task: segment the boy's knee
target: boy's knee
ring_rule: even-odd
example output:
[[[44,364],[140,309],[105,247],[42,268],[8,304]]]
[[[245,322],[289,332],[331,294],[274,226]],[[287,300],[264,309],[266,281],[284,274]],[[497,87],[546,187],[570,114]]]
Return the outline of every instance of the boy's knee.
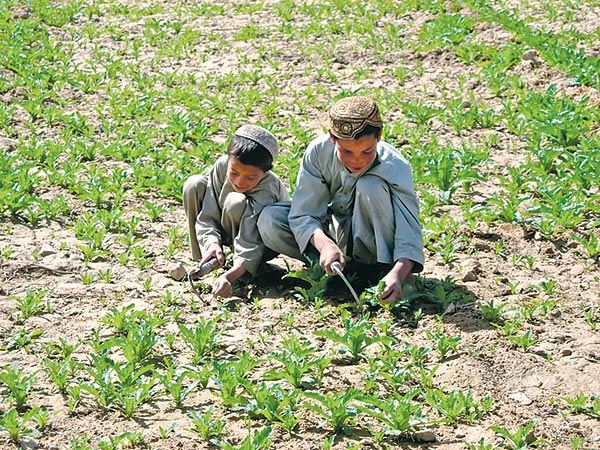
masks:
[[[226,196],[223,206],[223,210],[224,214],[230,215],[234,217],[241,217],[247,205],[247,197],[242,193],[232,192]]]
[[[384,201],[390,199],[390,192],[387,183],[379,177],[366,175],[360,178],[357,182],[356,189],[357,195],[362,197],[369,202],[374,201]]]
[[[206,183],[202,175],[191,175],[186,181],[183,186],[182,193],[184,198],[189,198],[197,195],[205,190]]]
[[[290,201],[271,204],[263,208],[258,219],[258,228],[262,238],[266,242],[271,242],[278,236],[285,232],[290,233],[288,217],[290,209]]]

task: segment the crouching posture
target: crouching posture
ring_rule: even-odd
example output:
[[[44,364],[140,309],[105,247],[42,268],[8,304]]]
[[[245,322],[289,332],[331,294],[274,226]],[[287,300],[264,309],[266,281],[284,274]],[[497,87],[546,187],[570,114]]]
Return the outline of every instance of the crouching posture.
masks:
[[[218,296],[227,297],[232,295],[232,284],[247,272],[254,276],[258,268],[265,258],[266,249],[257,230],[257,220],[260,213],[265,206],[275,202],[289,200],[287,190],[278,177],[271,171],[273,160],[278,154],[279,148],[276,138],[266,129],[253,125],[244,125],[236,130],[230,141],[226,155],[219,158],[206,174],[191,176],[183,186],[183,202],[188,221],[192,257],[200,266],[215,257],[219,267],[225,264],[223,245],[232,245],[233,265],[213,283],[213,293]]]
[[[330,265],[337,260],[343,268],[348,260],[369,265],[381,264],[384,268],[382,274],[385,287],[380,296],[382,303],[391,303],[402,296],[402,284],[412,279],[412,273],[422,271],[424,262],[423,241],[419,218],[418,203],[413,184],[410,166],[404,157],[391,145],[381,140],[383,125],[376,103],[367,97],[355,96],[340,100],[332,105],[329,111],[328,133],[317,138],[308,146],[302,160],[292,201],[270,205],[263,210],[258,223],[259,230],[265,244],[276,252],[306,261],[305,255],[314,247],[319,254],[319,263],[327,273],[334,275]]]

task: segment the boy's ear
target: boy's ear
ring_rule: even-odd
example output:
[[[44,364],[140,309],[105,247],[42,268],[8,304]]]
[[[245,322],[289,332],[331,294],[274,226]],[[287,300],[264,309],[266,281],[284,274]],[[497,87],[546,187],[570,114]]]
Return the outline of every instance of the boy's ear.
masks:
[[[330,140],[334,145],[336,143],[336,139],[338,139],[330,132],[332,131],[328,131]]]

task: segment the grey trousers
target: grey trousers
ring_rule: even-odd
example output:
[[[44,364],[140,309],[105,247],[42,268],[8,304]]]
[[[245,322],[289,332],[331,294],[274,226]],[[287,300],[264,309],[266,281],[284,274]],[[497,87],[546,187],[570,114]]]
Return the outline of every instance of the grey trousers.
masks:
[[[193,260],[197,261],[201,260],[202,256],[201,248],[198,238],[206,228],[197,220],[202,208],[206,192],[207,182],[207,176],[201,175],[193,175],[187,179],[183,187],[183,205],[187,216],[191,250]],[[209,214],[219,220],[220,224],[219,234],[221,234],[222,244],[229,244],[238,233],[241,220],[247,204],[247,199],[245,195],[241,193],[232,192],[226,197],[221,214],[217,211],[210,211]]]
[[[348,258],[357,262],[368,264],[382,263],[391,265],[394,261],[395,225],[394,211],[389,186],[379,177],[366,175],[357,180],[354,206],[352,215],[347,217],[332,216],[329,225],[324,230],[338,245]],[[288,218],[291,208],[291,202],[280,202],[268,206],[263,209],[258,221],[259,232],[265,245],[274,251],[307,262],[303,252],[307,249],[300,249],[290,227]]]

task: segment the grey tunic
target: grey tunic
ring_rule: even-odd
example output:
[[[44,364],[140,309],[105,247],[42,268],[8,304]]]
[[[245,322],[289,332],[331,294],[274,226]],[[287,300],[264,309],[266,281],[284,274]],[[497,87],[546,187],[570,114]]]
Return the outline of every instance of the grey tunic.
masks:
[[[195,259],[199,259],[198,249],[194,252],[194,238],[204,254],[212,243],[223,245],[232,244],[234,265],[241,265],[249,272],[254,275],[263,259],[266,248],[261,239],[257,229],[258,216],[265,206],[275,202],[289,200],[287,189],[276,175],[269,171],[254,189],[242,194],[236,193],[227,176],[228,155],[222,155],[205,175],[190,177],[183,189],[184,204],[191,225],[195,222],[194,231],[190,225],[192,252]]]
[[[414,189],[410,166],[404,157],[391,145],[381,140],[377,145],[377,155],[371,166],[360,174],[351,173],[337,157],[335,147],[326,134],[311,142],[303,158],[297,180],[297,185],[288,218],[290,228],[297,242],[300,252],[305,252],[311,238],[318,228],[324,230],[333,237],[345,254],[368,263],[376,262],[393,263],[403,257],[415,262],[414,272],[422,271],[424,263],[423,239],[419,218],[418,202]],[[357,185],[368,187],[368,193],[358,201]]]

